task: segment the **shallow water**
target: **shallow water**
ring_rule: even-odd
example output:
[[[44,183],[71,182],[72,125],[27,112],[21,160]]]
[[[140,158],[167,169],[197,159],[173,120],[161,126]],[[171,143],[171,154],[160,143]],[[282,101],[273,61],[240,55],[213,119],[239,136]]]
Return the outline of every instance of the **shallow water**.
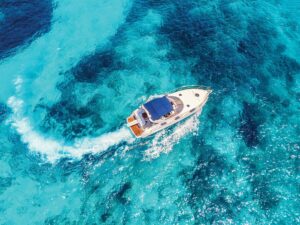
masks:
[[[9,1],[5,0],[0,3],[0,133],[0,224],[300,224],[300,193],[299,189],[300,161],[300,46],[299,1],[269,1],[217,0],[183,1],[105,0]],[[214,90],[202,113],[154,136],[143,140],[134,140],[125,125],[125,118],[149,96],[166,92],[188,84],[199,84],[209,86]]]

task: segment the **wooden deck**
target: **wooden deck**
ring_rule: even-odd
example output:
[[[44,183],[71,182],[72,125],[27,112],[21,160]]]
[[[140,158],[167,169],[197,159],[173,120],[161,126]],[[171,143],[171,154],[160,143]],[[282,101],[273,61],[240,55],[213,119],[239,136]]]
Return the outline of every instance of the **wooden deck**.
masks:
[[[143,134],[143,129],[139,127],[139,125],[137,124],[133,124],[135,125],[130,126],[130,128],[133,134],[137,137],[141,136],[142,132]],[[137,122],[135,117],[133,115],[127,118],[127,123],[131,123],[135,121]]]
[[[136,137],[142,136],[140,135],[144,132],[143,131],[138,125],[138,124],[131,126],[130,128],[132,132],[133,132]]]
[[[127,122],[129,123],[134,121],[135,120],[134,116],[131,116],[127,118]]]

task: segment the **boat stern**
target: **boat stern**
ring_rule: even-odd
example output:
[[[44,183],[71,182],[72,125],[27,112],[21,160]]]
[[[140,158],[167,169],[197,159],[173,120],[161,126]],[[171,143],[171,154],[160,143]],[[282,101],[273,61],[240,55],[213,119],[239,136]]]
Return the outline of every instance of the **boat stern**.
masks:
[[[141,128],[139,124],[137,119],[136,119],[134,115],[132,115],[127,118],[127,125],[130,129],[133,135],[137,138],[141,137],[142,134],[144,130]]]

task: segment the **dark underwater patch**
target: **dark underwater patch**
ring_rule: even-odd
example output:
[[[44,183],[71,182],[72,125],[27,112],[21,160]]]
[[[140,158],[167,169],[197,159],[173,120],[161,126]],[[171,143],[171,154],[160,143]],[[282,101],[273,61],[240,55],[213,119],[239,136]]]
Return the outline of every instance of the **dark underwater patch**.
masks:
[[[257,198],[259,201],[260,205],[263,210],[267,210],[271,209],[275,207],[279,204],[279,200],[280,200],[277,193],[273,191],[272,190],[266,182],[262,181],[256,181],[257,183],[255,186],[257,187],[255,191],[254,190],[255,198]]]
[[[108,213],[103,213],[101,216],[101,220],[102,222],[106,222],[107,220],[111,215]]]
[[[182,56],[193,56],[205,53],[200,51],[199,50],[207,43],[206,38],[210,37],[211,39],[216,34],[217,22],[218,22],[217,18],[212,15],[208,13],[195,16],[190,15],[190,10],[192,10],[196,3],[193,1],[184,1],[178,0],[174,2],[174,10],[168,14],[164,24],[161,29],[160,32],[167,36],[171,41],[174,47],[179,50]]]
[[[284,55],[279,55],[272,65],[269,67],[269,71],[272,75],[272,76],[280,78],[287,81],[286,82],[287,87],[292,86],[294,83],[294,75],[299,73],[300,71],[300,64],[294,59]]]
[[[13,179],[14,178],[8,177],[0,177],[0,194],[1,194],[8,188],[12,185]]]
[[[106,222],[114,212],[114,210],[118,207],[123,207],[129,203],[129,199],[126,198],[125,195],[132,187],[132,186],[131,182],[124,182],[126,183],[122,184],[120,188],[116,191],[114,191],[110,194],[107,197],[104,201],[99,202],[98,205],[102,210],[101,209],[102,212],[100,216],[100,218],[102,222]]]
[[[4,104],[0,102],[0,123],[2,123],[7,117],[11,112],[10,108],[9,108]]]
[[[236,215],[235,216],[235,212],[240,205],[241,207],[241,200],[231,193],[231,190],[226,189],[228,188],[224,188],[220,190],[219,189],[219,193],[207,203],[206,208],[210,209],[210,213],[205,213],[205,221],[210,223],[208,224],[214,224],[218,221],[221,221],[225,219],[223,218],[234,220]],[[230,196],[232,202],[230,202],[225,198],[229,196]]]
[[[246,102],[243,102],[243,111],[240,119],[241,119],[240,127],[238,132],[242,135],[243,139],[248,147],[254,147],[258,145],[259,143],[259,131],[258,127],[262,122],[259,117],[259,106],[255,104],[251,104]]]
[[[214,189],[213,183],[213,179],[217,179],[221,177],[227,168],[227,166],[224,158],[217,154],[215,150],[209,146],[205,145],[201,145],[201,152],[194,167],[192,171],[186,171],[181,175],[185,175],[186,184],[190,191],[191,195],[189,195],[189,203],[194,211],[194,215],[197,221],[203,220],[202,216],[199,213],[201,202],[203,201],[213,193]],[[194,138],[193,141],[193,147],[199,146],[199,141]]]
[[[136,0],[132,2],[134,3],[133,4],[130,11],[129,12],[126,18],[126,24],[134,23],[135,22],[145,16],[147,12],[148,8],[148,3],[149,5],[151,1],[144,2],[143,0]]]
[[[41,128],[46,131],[50,129],[51,130],[55,130],[62,134],[66,139],[71,140],[75,138],[89,135],[94,133],[94,131],[102,127],[104,124],[100,116],[99,116],[97,107],[92,107],[95,106],[92,99],[85,107],[78,107],[76,103],[76,97],[70,97],[72,96],[64,98],[63,96],[61,101],[57,103],[50,107],[44,120],[43,121]]]
[[[227,88],[231,91],[233,86],[246,87],[251,84],[250,80],[256,78],[262,86],[267,85],[268,78],[262,71],[264,63],[271,58],[278,55],[278,51],[283,53],[285,46],[279,43],[276,39],[278,35],[275,27],[271,20],[265,21],[265,15],[260,14],[246,19],[240,15],[238,10],[234,9],[231,5],[232,1],[220,1],[215,7],[207,6],[211,11],[207,10],[200,10],[195,13],[191,13],[193,10],[202,5],[209,5],[209,1],[173,1],[174,6],[170,12],[165,14],[165,20],[160,32],[168,38],[171,42],[173,47],[168,57],[174,60],[179,59],[194,60],[191,69],[193,75],[199,83],[211,86],[215,89]],[[243,26],[242,23],[247,23],[247,26]]]
[[[8,56],[14,52],[16,48],[25,44],[29,44],[33,39],[49,31],[50,30],[52,13],[53,8],[52,1],[48,0],[27,0],[23,1],[19,0],[1,0],[0,5],[1,13],[3,13],[3,17],[0,23],[0,59]]]
[[[259,202],[261,209],[265,210],[269,210],[276,207],[279,203],[280,199],[277,192],[276,192],[271,188],[272,184],[272,178],[267,175],[263,175],[261,174],[261,170],[257,168],[256,164],[253,163],[255,162],[248,162],[250,163],[246,163],[248,167],[249,171],[250,174],[254,175],[252,179],[248,180],[251,182],[253,198],[255,199]],[[258,163],[257,161],[254,163]]]
[[[188,61],[193,60],[191,67],[191,71],[198,83],[210,86],[220,88],[228,86],[232,86],[232,77],[234,74],[235,81],[240,79],[238,77],[241,73],[241,68],[247,64],[244,59],[238,56],[234,43],[236,42],[234,34],[231,41],[228,37],[232,29],[232,25],[225,21],[223,17],[219,17],[223,13],[214,14],[207,11],[202,11],[197,13],[191,14],[191,12],[196,6],[200,7],[201,3],[194,1],[188,2],[176,1],[175,5],[175,9],[168,14],[160,31],[163,34],[171,41],[173,47],[168,57],[172,60],[184,59]],[[217,9],[224,9],[227,8],[223,5]],[[201,1],[205,4],[205,1]]]
[[[76,224],[76,221],[72,221],[68,219],[68,218],[63,215],[56,215],[58,216],[53,216],[46,219],[44,222],[45,225],[50,225],[65,224],[71,225],[72,224]]]
[[[120,62],[117,62],[113,51],[99,51],[82,59],[74,68],[72,68],[70,72],[78,82],[85,82],[92,83],[96,82],[99,78],[103,77],[107,77],[107,76],[111,71],[121,69],[121,65]]]
[[[103,49],[97,49],[94,53],[84,57],[80,60],[81,61],[66,73],[71,74],[77,82],[86,82],[90,83],[101,82],[101,79],[105,79],[110,73],[114,71],[118,71],[127,69],[123,64],[120,59],[115,53],[114,46],[118,46],[120,42],[123,42],[125,37],[124,34],[128,28],[131,24],[136,22],[140,19],[147,15],[149,8],[153,6],[151,1],[144,2],[143,0],[135,0],[126,18],[125,23],[121,25],[118,29],[116,34],[110,38],[110,43]],[[155,5],[162,5],[160,1],[160,3],[152,3]]]
[[[126,183],[122,185],[118,192],[116,192],[115,197],[117,200],[123,204],[127,203],[128,201],[128,199],[123,195],[125,195],[127,191],[131,189],[132,185],[130,182],[126,182]]]
[[[208,155],[204,157],[200,157],[197,162],[197,165],[193,173],[192,178],[188,180],[189,185],[193,190],[192,194],[193,193],[200,200],[203,195],[207,195],[212,191],[212,187],[209,182],[213,175],[220,175],[222,172],[222,167],[225,163],[219,159],[218,158],[214,153],[212,153]]]
[[[262,22],[266,20],[260,16],[256,18],[248,21],[247,36],[239,42],[237,49],[239,53],[244,55],[247,59],[250,64],[255,64],[251,66],[255,66],[260,65],[264,63],[266,58],[267,58],[274,52],[275,48],[272,41],[276,38],[277,34],[274,28],[271,24],[267,22]]]

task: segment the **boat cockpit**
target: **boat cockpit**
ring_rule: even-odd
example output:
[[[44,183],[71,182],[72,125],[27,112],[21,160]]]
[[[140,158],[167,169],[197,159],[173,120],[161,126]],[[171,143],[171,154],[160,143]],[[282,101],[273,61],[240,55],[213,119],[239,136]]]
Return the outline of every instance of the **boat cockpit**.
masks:
[[[173,97],[161,96],[163,97],[154,98],[147,102],[141,107],[136,111],[134,115],[140,127],[144,129],[150,127],[154,124],[160,123],[165,121],[172,117],[181,112],[183,103],[180,100]]]
[[[146,127],[150,127],[152,123],[146,111],[145,111],[142,107],[138,109],[135,114],[135,118],[136,118],[141,127],[146,128]]]

